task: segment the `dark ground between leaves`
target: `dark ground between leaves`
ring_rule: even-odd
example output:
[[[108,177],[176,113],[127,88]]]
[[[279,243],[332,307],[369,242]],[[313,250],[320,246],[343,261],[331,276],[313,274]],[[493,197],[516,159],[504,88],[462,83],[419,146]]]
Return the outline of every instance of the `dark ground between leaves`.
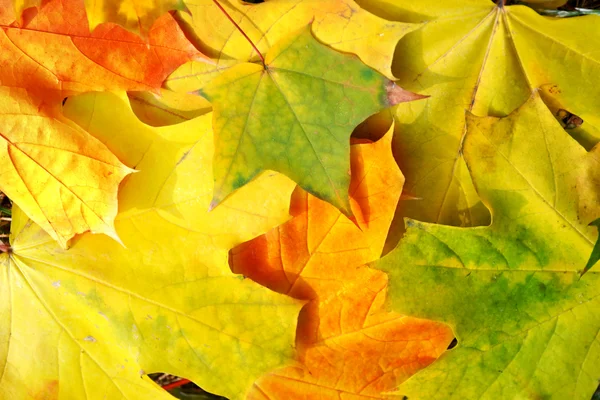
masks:
[[[570,10],[574,8],[595,9],[600,9],[600,0],[569,0],[565,5],[558,8],[564,10]],[[506,3],[507,5],[521,3],[526,2],[526,0],[507,0]],[[496,4],[497,0],[491,0]]]

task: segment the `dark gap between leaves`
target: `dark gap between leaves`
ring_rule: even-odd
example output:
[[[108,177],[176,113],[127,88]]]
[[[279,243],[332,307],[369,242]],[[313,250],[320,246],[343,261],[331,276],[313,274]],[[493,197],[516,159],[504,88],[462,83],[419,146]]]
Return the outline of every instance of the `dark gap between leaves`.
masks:
[[[189,380],[175,375],[160,372],[158,373],[154,373],[148,374],[148,377],[172,395],[181,400],[228,400],[227,398],[207,392]]]
[[[455,337],[448,346],[447,349],[448,350],[450,350],[456,347],[458,343],[457,339]]]

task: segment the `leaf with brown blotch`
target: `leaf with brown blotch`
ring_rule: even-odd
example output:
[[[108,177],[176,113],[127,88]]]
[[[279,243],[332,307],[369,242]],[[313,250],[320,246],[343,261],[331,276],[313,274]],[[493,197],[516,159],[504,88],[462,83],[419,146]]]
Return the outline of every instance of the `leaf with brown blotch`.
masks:
[[[391,130],[384,138],[373,144],[352,145],[352,160],[351,205],[356,221],[351,221],[333,206],[298,189],[293,194],[291,208],[293,219],[262,236],[233,249],[230,261],[234,272],[241,273],[270,288],[298,299],[310,300],[300,315],[296,341],[303,366],[290,366],[269,373],[258,379],[249,395],[250,399],[339,398],[346,396],[380,398],[382,392],[391,390],[412,374],[437,358],[446,348],[452,337],[450,329],[442,324],[403,316],[386,310],[387,276],[364,265],[380,256],[402,187],[404,179],[391,154]]]

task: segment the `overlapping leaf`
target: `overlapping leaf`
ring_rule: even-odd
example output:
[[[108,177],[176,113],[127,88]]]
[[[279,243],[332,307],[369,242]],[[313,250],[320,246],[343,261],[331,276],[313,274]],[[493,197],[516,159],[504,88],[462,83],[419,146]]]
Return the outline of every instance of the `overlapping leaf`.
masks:
[[[600,138],[600,85],[592,84],[600,74],[600,55],[596,39],[600,34],[600,17],[592,16],[573,19],[556,19],[543,17],[525,6],[496,7],[490,0],[411,1],[407,0],[362,0],[361,4],[371,7],[393,19],[410,22],[427,22],[420,30],[410,33],[400,41],[397,54],[397,67],[394,71],[403,88],[432,96],[426,101],[398,106],[396,117],[400,133],[396,147],[406,179],[406,191],[424,200],[406,204],[405,215],[424,221],[463,226],[484,225],[489,222],[489,214],[477,196],[461,153],[461,146],[465,131],[465,110],[481,115],[505,116],[525,102],[533,89],[544,87],[543,96],[550,109],[555,113],[562,108],[583,118],[586,123],[571,132],[589,147]]]
[[[255,399],[381,398],[380,393],[394,388],[396,384],[436,358],[446,347],[451,337],[449,329],[439,324],[407,317],[386,310],[387,275],[363,265],[380,256],[402,187],[403,178],[391,155],[391,132],[377,143],[352,145],[352,166],[351,203],[357,222],[350,221],[333,206],[297,189],[292,200],[291,210],[294,216],[292,220],[262,236],[232,250],[232,269],[260,283],[295,298],[310,301],[301,314],[296,341],[304,366],[288,367],[269,373],[257,381],[249,397]]]
[[[104,141],[122,160],[141,171],[128,178],[120,193],[120,212],[115,226],[126,248],[104,236],[87,234],[77,237],[69,250],[62,250],[45,232],[15,210],[12,231],[12,253],[3,255],[0,276],[0,397],[4,399],[51,398],[164,399],[172,398],[144,374],[154,372],[168,372],[192,379],[207,390],[233,398],[241,398],[253,381],[268,370],[284,364],[294,355],[293,340],[300,302],[277,294],[232,274],[227,264],[228,249],[285,221],[293,183],[281,175],[265,174],[230,198],[217,210],[207,213],[212,191],[211,167],[213,146],[209,115],[172,127],[156,129],[142,125],[127,107],[127,101],[110,94],[92,94],[67,100],[67,113]]]
[[[456,228],[407,220],[408,230],[399,247],[377,264],[390,274],[390,294],[395,307],[405,314],[445,321],[455,329],[459,346],[441,357],[439,361],[403,384],[397,393],[412,399],[450,399],[547,398],[588,400],[598,385],[600,354],[598,335],[600,328],[600,286],[598,271],[594,268],[580,277],[598,234],[588,223],[600,215],[600,155],[597,147],[588,153],[574,140],[567,135],[536,93],[526,104],[504,119],[469,116],[464,155],[475,185],[483,202],[490,207],[494,222],[488,227]]]
[[[72,1],[53,0],[43,4],[35,17],[22,27],[0,25],[0,133],[2,146],[0,172],[3,176],[0,189],[21,207],[25,213],[44,229],[63,246],[76,234],[90,230],[116,237],[113,221],[117,211],[117,188],[124,176],[131,172],[103,145],[82,129],[72,126],[61,115],[60,105],[64,97],[77,92],[92,90],[156,90],[168,74],[180,64],[199,54],[186,39],[171,16],[167,15],[157,21],[150,33],[149,43],[117,26],[109,24],[100,26],[90,35],[82,5]]]
[[[200,92],[212,102],[215,111],[213,125],[216,137],[214,206],[233,191],[247,183],[262,170],[270,169],[284,173],[312,194],[331,203],[346,213],[350,213],[348,190],[350,181],[349,140],[353,128],[370,115],[391,105],[421,98],[417,95],[405,91],[352,56],[339,53],[317,42],[312,35],[309,26],[289,36],[271,49],[266,59],[266,65],[250,63],[239,64],[222,74]]]
[[[145,34],[150,30],[154,22],[168,11],[173,10],[186,10],[182,0],[85,0],[85,4],[89,23],[92,30],[98,25],[104,22],[109,22],[116,23],[136,33]]]
[[[236,1],[221,2],[225,9],[263,54],[267,54],[276,43],[292,33],[312,22],[313,32],[317,39],[337,50],[358,55],[362,61],[393,80],[390,68],[396,45],[401,37],[414,29],[419,25],[388,21],[368,13],[356,5],[353,0],[329,0],[325,2],[317,0],[270,0],[264,3],[251,5]],[[189,23],[204,51],[216,60],[214,65],[193,62],[185,64],[169,77],[167,85],[174,90],[187,92],[200,89],[208,82],[223,71],[236,64],[237,60],[259,60],[257,55],[244,37],[211,0],[187,1],[191,16],[182,13],[182,18]]]

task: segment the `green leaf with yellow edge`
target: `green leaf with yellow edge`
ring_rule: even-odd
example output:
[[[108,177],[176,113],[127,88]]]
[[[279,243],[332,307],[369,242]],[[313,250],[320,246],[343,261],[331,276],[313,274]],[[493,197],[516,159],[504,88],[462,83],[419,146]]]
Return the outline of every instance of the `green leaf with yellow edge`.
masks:
[[[187,10],[182,0],[85,0],[86,12],[91,31],[102,22],[110,22],[118,24],[135,33],[140,34],[145,36],[158,18],[167,12],[173,10]]]
[[[216,152],[214,164],[215,186],[212,206],[216,205],[232,192],[247,183],[263,170],[270,169],[286,174],[307,191],[339,208],[347,215],[351,214],[348,197],[350,158],[349,138],[355,126],[374,113],[398,102],[414,100],[423,97],[403,90],[388,79],[363,64],[354,56],[339,53],[317,42],[308,26],[274,45],[266,58],[266,64],[242,63],[226,71],[200,91],[214,106],[213,128],[216,136]]]
[[[600,55],[596,38],[600,37],[600,16],[590,16],[571,19],[556,19],[539,16],[534,10],[524,6],[497,7],[489,0],[422,0],[361,0],[361,5],[395,20],[410,22],[426,22],[421,29],[406,35],[400,40],[393,69],[399,84],[408,90],[430,95],[427,101],[401,105],[397,109],[398,134],[395,146],[406,180],[405,191],[423,200],[404,204],[404,215],[419,220],[461,226],[487,225],[490,220],[489,213],[478,197],[461,153],[461,148],[466,128],[465,110],[477,115],[506,116],[527,100],[532,90],[543,86],[543,98],[554,114],[562,108],[583,118],[584,125],[569,131],[590,149],[600,138],[600,84],[594,84],[600,75]]]
[[[391,69],[392,60],[398,40],[407,33],[416,29],[419,25],[386,20],[363,10],[352,0],[271,0],[252,5],[237,1],[221,1],[221,4],[262,53],[266,55],[277,42],[312,22],[314,35],[319,41],[328,45],[337,50],[357,55],[363,62],[393,80]],[[246,39],[211,0],[185,1],[192,15],[181,13],[181,18],[190,25],[199,48],[215,59],[214,65],[204,62],[189,62],[180,67],[169,78],[166,85],[173,90],[187,92],[200,89],[216,76],[240,61],[258,61],[258,56]]]
[[[460,228],[407,220],[407,233],[396,249],[376,265],[390,274],[390,296],[395,309],[404,314],[444,321],[453,326],[459,345],[441,356],[439,360],[401,385],[397,393],[411,400],[424,399],[590,399],[600,380],[600,347],[598,343],[600,324],[600,274],[596,267],[580,277],[598,234],[595,228],[587,225],[599,214],[600,147],[588,153],[574,140],[566,134],[537,94],[507,118],[468,116],[464,155],[479,195],[492,213],[493,223],[488,227]]]
[[[140,123],[129,108],[127,98],[105,93],[84,95],[67,100],[65,112],[104,142],[129,165],[140,169],[122,185],[119,197],[120,214],[116,217],[116,229],[126,247],[103,235],[84,234],[75,238],[69,251],[63,250],[41,229],[15,209],[11,239],[12,253],[1,255],[0,289],[0,399],[29,399],[56,393],[53,398],[164,399],[172,398],[147,377],[146,373],[167,372],[191,379],[207,390],[238,400],[258,377],[292,359],[297,316],[302,304],[233,274],[228,267],[228,249],[264,232],[288,219],[289,196],[295,184],[279,174],[264,174],[209,214],[207,210],[212,194],[212,164],[213,142],[209,114],[168,128],[151,128]]]

